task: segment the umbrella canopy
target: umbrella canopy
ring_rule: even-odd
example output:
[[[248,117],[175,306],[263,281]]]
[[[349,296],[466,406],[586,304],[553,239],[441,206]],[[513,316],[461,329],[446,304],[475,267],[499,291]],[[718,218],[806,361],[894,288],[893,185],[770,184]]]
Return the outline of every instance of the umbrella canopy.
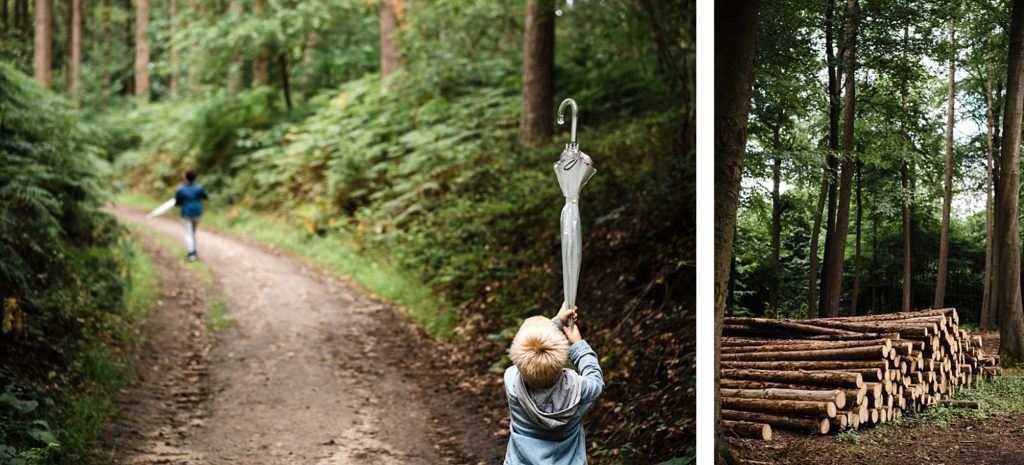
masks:
[[[596,172],[592,159],[580,150],[576,141],[576,122],[578,109],[576,103],[571,99],[565,99],[559,107],[558,123],[564,124],[563,113],[566,106],[571,106],[573,111],[571,139],[563,151],[558,161],[554,163],[554,170],[562,192],[566,200],[560,216],[563,283],[563,293],[567,308],[574,309],[575,305],[582,257],[582,237],[578,202],[581,189]],[[572,318],[568,323],[572,325]]]

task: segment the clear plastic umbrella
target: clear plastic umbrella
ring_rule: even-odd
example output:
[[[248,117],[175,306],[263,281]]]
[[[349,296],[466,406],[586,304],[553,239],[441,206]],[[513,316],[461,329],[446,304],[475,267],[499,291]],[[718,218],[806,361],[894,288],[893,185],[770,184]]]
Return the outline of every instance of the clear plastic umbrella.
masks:
[[[554,163],[554,170],[566,202],[561,212],[560,220],[563,281],[563,293],[567,308],[574,310],[579,279],[581,260],[581,247],[582,237],[580,225],[580,214],[578,205],[579,195],[582,188],[596,172],[592,159],[581,151],[576,140],[576,132],[578,107],[574,99],[566,99],[560,103],[558,111],[558,124],[564,124],[564,110],[568,105],[572,108],[571,132],[570,141],[566,146],[558,161]],[[572,325],[571,317],[568,324]]]

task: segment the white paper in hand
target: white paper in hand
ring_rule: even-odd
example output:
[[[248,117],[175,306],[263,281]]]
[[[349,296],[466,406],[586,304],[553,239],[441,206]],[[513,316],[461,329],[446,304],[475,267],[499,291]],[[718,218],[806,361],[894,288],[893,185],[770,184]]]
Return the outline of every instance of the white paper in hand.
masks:
[[[175,206],[175,199],[173,198],[168,200],[146,215],[147,219],[151,219],[162,214],[166,212]]]

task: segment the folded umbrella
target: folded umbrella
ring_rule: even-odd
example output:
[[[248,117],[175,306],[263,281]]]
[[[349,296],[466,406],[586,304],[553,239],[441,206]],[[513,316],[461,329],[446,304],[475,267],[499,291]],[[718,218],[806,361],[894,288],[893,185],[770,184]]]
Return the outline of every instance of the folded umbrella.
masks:
[[[571,105],[572,111],[571,136],[558,161],[554,163],[554,170],[566,202],[562,210],[560,219],[563,283],[563,293],[567,308],[574,309],[579,279],[582,247],[582,235],[580,225],[580,214],[578,204],[581,189],[596,172],[592,159],[580,150],[576,138],[578,106],[573,99],[564,99],[558,110],[558,124],[564,124],[564,109]],[[570,317],[569,322],[570,328],[573,323]]]
[[[168,211],[175,206],[176,201],[173,197],[172,199],[168,200],[146,215],[147,219],[151,219],[164,213]]]

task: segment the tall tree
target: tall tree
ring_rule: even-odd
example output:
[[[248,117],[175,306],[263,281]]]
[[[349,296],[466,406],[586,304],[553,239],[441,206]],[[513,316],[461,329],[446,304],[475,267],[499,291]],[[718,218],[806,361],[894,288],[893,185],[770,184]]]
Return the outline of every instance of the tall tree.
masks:
[[[136,5],[136,17],[135,46],[136,50],[134,67],[135,73],[135,93],[137,100],[137,104],[141,106],[148,104],[150,99],[150,82],[149,75],[150,53],[149,37],[150,5],[150,0],[137,0]]]
[[[103,0],[103,11],[102,15],[103,29],[103,58],[101,66],[103,71],[101,71],[104,93],[104,105],[110,102],[108,97],[111,93],[111,57],[112,35],[111,0]]]
[[[1015,0],[1013,4],[1008,61],[1005,110],[998,182],[996,186],[996,241],[1000,247],[997,274],[997,284],[994,288],[997,295],[997,308],[1000,332],[1000,356],[1003,363],[1017,364],[1024,360],[1024,312],[1021,301],[1020,268],[1020,244],[1018,211],[1020,184],[1020,156],[1022,109],[1024,105],[1024,0]]]
[[[773,189],[771,194],[772,202],[771,247],[770,265],[772,272],[769,294],[769,316],[775,319],[778,315],[778,304],[779,288],[781,284],[780,273],[781,223],[783,208],[780,192],[781,176],[781,156],[778,151],[779,143],[779,126],[774,127],[774,147],[772,159],[772,167]]]
[[[837,65],[834,48],[835,22],[835,0],[826,0],[825,23],[825,35],[826,61],[828,81],[829,115],[828,152],[826,156],[826,166],[822,184],[822,198],[827,197],[826,229],[825,248],[822,263],[826,267],[822,272],[820,299],[820,307],[828,314],[826,298],[831,281],[824,278],[828,265],[835,235],[835,224],[837,204],[837,186],[839,162],[839,125],[841,109],[841,90],[840,85],[841,73]],[[817,237],[820,232],[820,216],[817,221],[818,227],[812,233],[812,244],[817,251]],[[812,262],[812,279],[817,279],[817,256]],[[810,307],[809,318],[818,317],[819,311]]]
[[[382,77],[386,77],[399,69],[401,65],[401,58],[399,44],[396,36],[399,26],[399,19],[404,9],[404,0],[381,0],[380,5],[380,71]]]
[[[268,43],[263,43],[260,47],[256,58],[253,63],[253,72],[252,87],[264,86],[269,84],[270,72],[270,58],[271,54]],[[254,7],[255,14],[261,18],[266,17],[266,0],[255,0]]]
[[[986,55],[985,63],[986,135],[987,150],[986,169],[986,234],[985,263],[982,302],[979,326],[983,329],[994,329],[996,321],[992,298],[993,252],[993,218],[994,214],[993,195],[993,170],[995,145],[994,138],[995,115],[993,97],[993,77],[991,61],[991,53],[992,39],[990,31],[986,41],[989,51]]]
[[[0,32],[6,34],[9,29],[9,21],[8,0],[0,0]]]
[[[725,315],[737,213],[747,135],[747,128],[754,74],[754,58],[756,50],[759,2],[755,0],[716,0],[715,5],[715,82],[715,138],[714,209],[715,213],[714,234],[714,267],[715,317],[714,380],[716,451],[716,463],[730,464],[738,462],[729,449],[722,432],[719,385],[720,357],[722,327]]]
[[[67,85],[68,89],[77,108],[81,108],[81,83],[80,79],[82,55],[82,0],[71,0],[70,40]]]
[[[198,41],[194,40],[190,43],[188,62],[188,79],[190,92],[194,94],[200,90],[199,57],[200,50]],[[194,17],[198,17],[199,11],[197,0],[188,0],[188,6],[190,14]]]
[[[949,40],[951,52],[948,68],[946,147],[944,174],[944,191],[940,237],[940,245],[936,283],[933,308],[943,308],[948,268],[950,215],[952,193],[953,147],[953,127],[955,123],[955,89],[956,49],[955,28],[951,25]]]
[[[177,41],[174,37],[179,29],[178,25],[179,19],[179,0],[169,0],[169,12],[171,39],[170,44],[170,54],[169,58],[170,74],[168,85],[168,90],[172,95],[176,94],[178,85],[179,63],[179,51]]]
[[[229,64],[227,88],[229,92],[235,92],[241,87],[241,54],[239,50],[235,50],[232,55]],[[243,9],[242,0],[231,0],[229,4],[229,14],[233,20],[238,21],[241,17]]]
[[[903,257],[902,290],[901,311],[906,312],[912,311],[912,204],[914,196],[911,187],[911,169],[909,155],[907,151],[910,136],[905,122],[909,104],[908,80],[903,78],[900,82],[901,106],[903,115],[900,119],[900,127],[903,138],[901,142],[901,156],[900,165],[901,187],[902,233]],[[909,26],[904,26],[902,48],[903,60],[908,60],[906,55],[909,43]]]
[[[849,315],[854,316],[858,314],[862,257],[861,251],[863,206],[862,203],[862,184],[861,175],[863,162],[858,159],[855,165],[856,190],[855,197],[856,208],[857,210],[855,222],[855,254],[854,277],[851,304]]]
[[[553,0],[527,0],[523,56],[522,110],[518,135],[518,140],[522,145],[531,146],[550,138],[553,132],[552,123],[553,114],[552,103],[554,96],[554,77],[555,17]]]
[[[843,56],[844,74],[843,137],[843,158],[841,162],[841,172],[839,182],[839,190],[834,237],[830,244],[823,274],[823,285],[827,306],[823,309],[830,316],[838,316],[841,292],[846,239],[848,229],[852,182],[854,167],[854,145],[855,95],[855,55],[858,25],[860,13],[858,0],[848,0],[844,50]]]
[[[35,0],[34,55],[33,66],[34,78],[45,87],[49,88],[51,84],[52,48],[53,19],[52,10],[52,0]]]

